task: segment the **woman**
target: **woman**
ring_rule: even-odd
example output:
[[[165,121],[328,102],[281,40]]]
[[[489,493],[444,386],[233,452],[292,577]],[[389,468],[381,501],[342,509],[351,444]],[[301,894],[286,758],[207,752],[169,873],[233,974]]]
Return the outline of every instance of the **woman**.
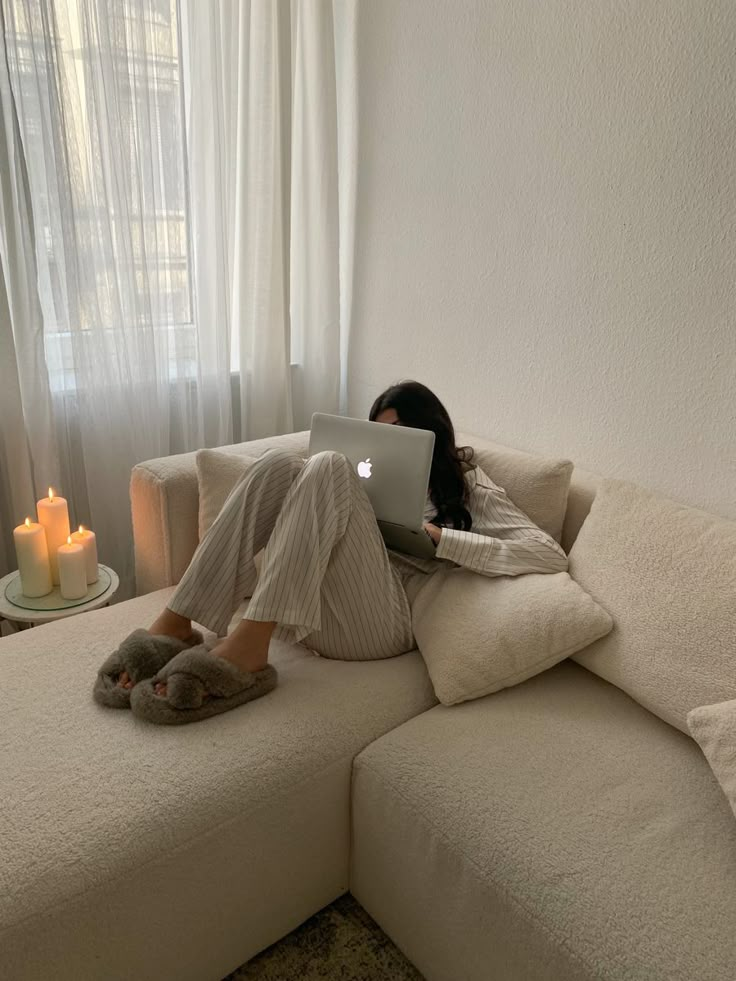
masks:
[[[568,560],[559,545],[525,516],[473,461],[472,447],[456,447],[453,423],[438,397],[419,382],[405,381],[386,389],[375,401],[368,416],[372,421],[432,430],[435,440],[424,528],[436,546],[436,558],[422,559],[387,550],[360,480],[343,454],[323,451],[307,459],[283,450],[268,450],[233,489],[213,525],[201,541],[188,568],[165,609],[147,631],[135,630],[99,670],[94,692],[97,702],[115,707],[131,706],[136,715],[157,723],[183,723],[209,717],[266,693],[276,685],[277,674],[267,660],[271,636],[302,643],[316,653],[330,658],[368,660],[395,656],[416,647],[411,628],[411,601],[426,578],[447,562],[490,576],[565,571]],[[251,596],[245,619],[226,637],[227,628],[235,610],[245,596]],[[204,647],[201,634],[191,629],[193,619],[223,638],[212,648]],[[259,576],[253,557],[265,548]]]

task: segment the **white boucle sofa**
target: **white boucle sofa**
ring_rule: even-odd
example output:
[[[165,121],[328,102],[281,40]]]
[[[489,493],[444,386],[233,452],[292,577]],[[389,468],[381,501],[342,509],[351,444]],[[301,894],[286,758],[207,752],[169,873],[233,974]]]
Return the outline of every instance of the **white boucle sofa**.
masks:
[[[105,654],[134,627],[148,624],[170,595],[196,547],[198,494],[194,453],[140,464],[131,481],[138,598],[0,640],[0,686],[4,708],[0,738],[0,978],[16,981],[123,981],[217,981],[349,889],[429,981],[592,981],[732,981],[736,974],[736,820],[696,743],[572,660],[508,690],[457,706],[439,706],[419,652],[370,663],[331,661],[275,641],[270,658],[281,674],[276,691],[245,707],[192,726],[157,727],[93,703],[90,686]],[[574,471],[561,541],[569,551],[596,493],[597,477]],[[228,448],[257,455],[274,444],[304,453],[308,434],[300,433]]]

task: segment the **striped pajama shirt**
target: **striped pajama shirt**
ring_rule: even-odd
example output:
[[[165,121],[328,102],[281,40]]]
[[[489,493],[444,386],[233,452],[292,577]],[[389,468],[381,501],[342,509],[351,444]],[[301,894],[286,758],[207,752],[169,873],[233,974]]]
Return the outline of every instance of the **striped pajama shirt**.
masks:
[[[373,509],[357,474],[343,455],[329,450],[305,459],[292,452],[270,449],[255,463],[232,490],[214,523],[202,540],[167,607],[224,637],[233,614],[244,598],[251,596],[245,616],[253,620],[278,622],[274,637],[303,644],[314,652],[334,659],[359,660],[389,658],[414,648],[410,601],[427,577],[443,565],[460,565],[487,576],[563,571],[568,567],[565,553],[553,539],[534,525],[478,467],[465,475],[469,485],[468,509],[473,519],[472,532],[443,528],[435,559],[422,559],[387,550],[377,525]],[[253,558],[264,548],[259,575]],[[435,510],[428,504],[424,519],[430,521]]]

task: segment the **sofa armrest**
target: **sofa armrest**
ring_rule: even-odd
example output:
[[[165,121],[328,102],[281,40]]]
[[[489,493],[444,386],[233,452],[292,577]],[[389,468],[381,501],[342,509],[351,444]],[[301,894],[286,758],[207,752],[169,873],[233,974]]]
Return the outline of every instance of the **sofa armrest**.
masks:
[[[135,558],[136,594],[140,595],[178,583],[187,567],[198,544],[198,515],[199,499],[196,460],[196,451],[142,462],[132,470],[130,489]],[[264,438],[218,448],[226,453],[259,456],[271,448],[290,449],[305,457],[308,451],[309,431]]]

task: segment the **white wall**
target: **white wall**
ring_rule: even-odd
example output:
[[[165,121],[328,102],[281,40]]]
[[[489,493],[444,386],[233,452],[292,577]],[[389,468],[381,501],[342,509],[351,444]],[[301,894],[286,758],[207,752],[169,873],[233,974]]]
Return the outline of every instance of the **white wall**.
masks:
[[[736,8],[735,0],[486,0],[363,0],[358,6],[359,145],[349,414],[364,416],[377,392],[400,377],[414,377],[434,388],[460,429],[529,451],[567,456],[585,469],[638,482],[689,503],[736,518]]]

